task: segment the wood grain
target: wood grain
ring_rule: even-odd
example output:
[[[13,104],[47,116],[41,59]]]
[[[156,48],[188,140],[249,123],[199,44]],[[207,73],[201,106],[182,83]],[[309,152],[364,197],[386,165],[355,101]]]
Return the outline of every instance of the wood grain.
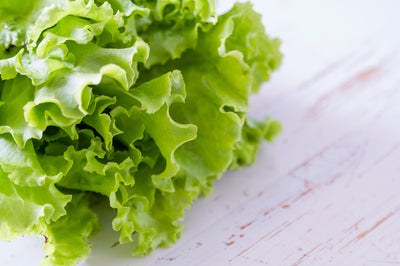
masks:
[[[385,265],[400,264],[400,54],[399,14],[400,6],[399,1],[361,1],[273,0],[269,1],[253,0],[255,9],[263,13],[263,21],[271,35],[282,39],[282,51],[285,55],[282,67],[251,101],[251,115],[260,119],[266,115],[281,120],[285,130],[273,145],[264,143],[259,151],[258,160],[253,166],[226,174],[216,185],[212,195],[195,203],[184,221],[186,228],[182,237],[173,248],[159,250],[145,258],[133,259],[128,256],[130,247],[118,246],[109,248],[117,240],[108,227],[94,239],[93,253],[82,265],[330,265]],[[0,243],[0,265],[18,265],[18,253],[21,249],[36,262],[42,255],[39,242],[30,237],[7,244]],[[232,1],[220,1],[223,10],[228,9]]]

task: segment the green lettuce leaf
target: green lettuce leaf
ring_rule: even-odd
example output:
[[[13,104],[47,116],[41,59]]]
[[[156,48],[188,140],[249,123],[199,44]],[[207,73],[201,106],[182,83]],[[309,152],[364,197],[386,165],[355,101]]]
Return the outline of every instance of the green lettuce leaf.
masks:
[[[63,171],[68,171],[69,166],[64,164],[59,165],[59,173],[53,176],[51,169],[41,167],[42,160],[39,159],[35,152],[32,141],[28,142],[24,149],[19,148],[9,135],[0,135],[0,213],[2,213],[0,220],[0,235],[1,239],[10,240],[21,236],[25,234],[35,234],[36,231],[43,227],[44,223],[49,223],[56,220],[65,215],[65,207],[71,199],[71,195],[65,195],[58,190],[55,185],[62,177]],[[49,160],[55,162],[50,156]]]
[[[0,6],[0,54],[9,53],[11,48],[14,46],[19,47],[30,44],[29,32],[40,15],[47,5],[54,1],[48,0],[32,0],[30,1],[20,0],[14,1],[1,1]]]
[[[97,216],[90,208],[90,203],[95,199],[94,195],[86,193],[81,193],[79,194],[74,194],[71,201],[66,207],[66,215],[56,221],[46,225],[43,234],[45,237],[45,242],[43,246],[46,257],[41,261],[41,265],[74,265],[81,259],[83,259],[89,255],[91,250],[88,240],[92,235],[94,233],[100,230],[100,226],[97,220]]]
[[[0,134],[9,133],[13,136],[16,143],[21,147],[25,146],[26,141],[32,138],[41,138],[42,134],[42,131],[34,127],[29,125],[29,122],[25,120],[24,113],[24,105],[34,99],[34,87],[29,80],[29,79],[22,76],[19,76],[6,81],[0,84],[1,93],[0,97],[2,104],[0,107]]]
[[[255,162],[256,157],[256,153],[259,147],[259,144],[262,139],[265,139],[271,142],[278,136],[282,129],[281,125],[278,121],[267,118],[265,121],[259,121],[247,118],[244,124],[241,132],[241,136],[240,140],[236,142],[233,152],[234,157],[230,166],[230,169],[236,169]]]
[[[210,192],[212,181],[219,177],[229,166],[233,160],[233,151],[236,143],[241,141],[241,132],[244,121],[244,115],[248,109],[248,99],[252,91],[257,90],[254,82],[258,77],[252,69],[254,65],[249,65],[243,53],[251,55],[250,48],[246,46],[246,42],[235,41],[235,35],[243,20],[256,24],[255,28],[248,24],[249,30],[243,32],[244,39],[249,38],[246,34],[259,41],[260,47],[267,47],[271,41],[260,29],[260,18],[251,8],[250,3],[236,5],[231,11],[224,15],[214,28],[209,31],[201,32],[196,50],[190,50],[183,54],[181,59],[171,61],[164,65],[155,66],[149,70],[142,70],[141,79],[149,79],[171,69],[181,69],[187,88],[187,96],[185,104],[176,104],[172,110],[172,116],[176,118],[178,122],[195,124],[198,128],[198,133],[196,139],[183,145],[176,152],[177,159],[182,171],[190,179],[189,183],[206,194]],[[273,71],[280,63],[280,52],[275,48],[263,53],[276,53],[269,57],[276,60],[268,64],[268,71]],[[229,50],[234,44],[240,48],[234,50]],[[274,45],[279,45],[276,40]],[[265,80],[269,76],[264,76]],[[236,19],[240,16],[240,20]]]
[[[147,68],[157,64],[165,64],[168,60],[179,58],[186,50],[195,48],[198,37],[198,29],[208,29],[217,22],[217,18],[214,0],[196,0],[198,1],[182,0],[152,1],[142,1],[138,0],[133,2],[150,10],[149,16],[143,16],[135,18],[136,30],[143,40],[150,44],[150,56],[146,63]]]

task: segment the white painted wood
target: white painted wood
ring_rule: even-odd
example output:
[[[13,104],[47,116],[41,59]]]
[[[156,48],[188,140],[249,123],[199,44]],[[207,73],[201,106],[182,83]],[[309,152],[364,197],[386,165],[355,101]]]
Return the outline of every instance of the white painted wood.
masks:
[[[264,14],[263,21],[269,33],[282,39],[282,50],[285,55],[282,67],[263,88],[259,95],[253,97],[251,115],[260,118],[266,115],[282,120],[284,132],[273,145],[263,143],[257,161],[252,167],[228,173],[217,183],[212,196],[197,201],[187,214],[183,236],[173,248],[159,249],[148,257],[136,259],[129,257],[129,247],[110,247],[118,237],[108,228],[94,238],[93,254],[82,265],[351,265],[381,265],[400,264],[400,41],[400,2],[387,0],[353,1],[283,0],[253,0],[255,9]],[[0,265],[31,265],[39,261],[42,254],[39,240],[32,238],[25,238],[8,243],[0,243]],[[219,0],[221,10],[227,10],[233,1]],[[110,215],[105,214],[102,220],[111,220]]]

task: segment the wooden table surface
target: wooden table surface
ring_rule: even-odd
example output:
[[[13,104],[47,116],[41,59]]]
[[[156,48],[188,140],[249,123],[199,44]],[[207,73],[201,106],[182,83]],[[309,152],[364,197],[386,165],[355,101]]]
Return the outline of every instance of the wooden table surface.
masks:
[[[214,192],[210,197],[198,200],[187,214],[183,236],[173,248],[159,249],[148,257],[137,259],[129,257],[129,247],[110,247],[118,237],[108,228],[94,238],[93,254],[82,265],[319,265],[383,265],[400,264],[400,2],[387,0],[332,0],[328,1],[310,0],[253,0],[256,9],[264,15],[263,20],[269,34],[282,40],[281,49],[285,56],[281,67],[263,87],[259,95],[253,96],[251,114],[259,119],[266,115],[281,120],[285,130],[273,145],[264,142],[259,152],[257,162],[248,168],[227,173],[216,184]],[[40,241],[27,237],[10,243],[0,243],[0,265],[34,265],[42,256]],[[233,1],[219,0],[220,10],[227,10]],[[110,221],[111,217],[101,218]]]

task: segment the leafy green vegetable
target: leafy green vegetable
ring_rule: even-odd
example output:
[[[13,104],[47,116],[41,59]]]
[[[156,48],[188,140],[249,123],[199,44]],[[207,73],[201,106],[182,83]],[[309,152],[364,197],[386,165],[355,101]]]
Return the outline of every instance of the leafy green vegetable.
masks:
[[[214,0],[41,0],[27,1],[18,0],[0,3],[0,211],[0,239],[9,240],[28,234],[45,236],[43,265],[73,265],[90,253],[90,236],[99,230],[96,214],[90,209],[94,201],[106,198],[117,214],[112,223],[113,229],[120,232],[120,244],[137,241],[133,255],[144,255],[160,246],[164,247],[172,245],[184,228],[179,222],[184,218],[184,212],[199,195],[208,195],[211,191],[213,182],[229,169],[235,169],[253,162],[261,139],[272,141],[282,129],[279,122],[273,120],[255,121],[246,116],[249,98],[280,64],[279,40],[266,37],[261,21],[261,16],[253,11],[250,3],[236,4],[231,11],[217,18]]]

